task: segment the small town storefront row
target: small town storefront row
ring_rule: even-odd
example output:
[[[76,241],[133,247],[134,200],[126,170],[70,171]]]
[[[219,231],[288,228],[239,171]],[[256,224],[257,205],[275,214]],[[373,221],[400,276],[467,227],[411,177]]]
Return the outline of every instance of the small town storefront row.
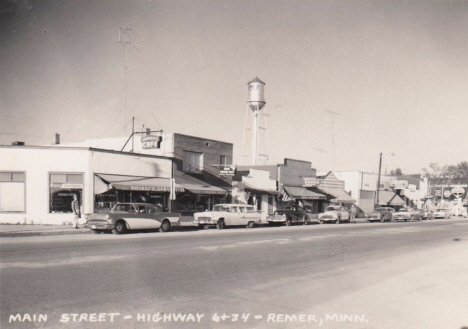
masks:
[[[85,147],[41,146],[0,146],[0,158],[4,159],[0,169],[0,223],[13,224],[69,224],[74,218],[71,205],[74,195],[78,197],[82,214],[108,210],[117,202],[146,202],[181,212],[184,215],[192,215],[196,211],[211,209],[214,204],[227,202],[228,190],[199,181],[188,184],[178,184],[172,179],[174,171],[173,159],[161,156],[123,152]],[[174,195],[171,199],[171,180]]]

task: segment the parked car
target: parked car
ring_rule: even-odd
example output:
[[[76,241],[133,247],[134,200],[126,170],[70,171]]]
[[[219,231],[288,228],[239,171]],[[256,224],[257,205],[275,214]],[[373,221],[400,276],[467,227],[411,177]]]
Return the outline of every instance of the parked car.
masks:
[[[416,220],[421,221],[422,217],[421,213],[417,210],[412,208],[403,208],[397,212],[393,213],[393,219],[397,221],[401,220],[408,221],[414,221]]]
[[[434,218],[449,218],[450,216],[450,215],[447,209],[439,208],[438,210],[437,208],[433,215]]]
[[[215,226],[219,229],[223,229],[226,226],[239,226],[244,225],[251,229],[256,224],[261,224],[261,214],[255,210],[254,206],[238,204],[219,204],[214,206],[212,211],[199,212],[194,214],[194,225],[198,225],[199,228],[207,228],[211,226]]]
[[[378,221],[383,222],[388,221],[392,221],[393,219],[393,215],[395,211],[393,208],[389,207],[377,207],[379,208],[375,208],[374,212],[364,214],[367,222]]]
[[[422,219],[425,220],[432,220],[434,218],[433,211],[429,209],[425,209],[421,211]]]
[[[319,220],[321,224],[328,222],[330,222],[338,224],[345,221],[350,222],[350,216],[347,207],[334,205],[335,206],[330,206],[326,207],[325,212],[320,214],[319,216]]]
[[[318,220],[312,218],[312,214],[311,210],[307,211],[298,205],[287,205],[282,208],[277,210],[271,215],[267,218],[268,224],[284,224],[287,226],[291,226],[292,224],[299,223],[306,225],[313,220],[314,221],[318,222]]]
[[[116,203],[110,211],[90,214],[85,216],[87,221],[85,226],[91,229],[93,233],[99,234],[104,231],[111,231],[115,234],[122,234],[132,230],[136,230],[159,229],[160,233],[169,231],[171,227],[180,226],[180,213],[164,212],[162,208],[148,203]]]

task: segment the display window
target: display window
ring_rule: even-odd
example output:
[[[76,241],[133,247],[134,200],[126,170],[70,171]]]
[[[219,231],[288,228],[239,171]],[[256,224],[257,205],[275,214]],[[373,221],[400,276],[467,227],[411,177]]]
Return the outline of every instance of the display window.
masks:
[[[73,196],[76,195],[81,206],[82,204],[83,176],[83,174],[77,173],[49,173],[50,189],[49,193],[50,197],[50,213],[73,213],[71,205],[73,200]]]
[[[25,202],[25,172],[0,172],[0,212],[25,212],[26,207]]]
[[[186,193],[178,194],[176,199],[177,211],[184,212],[198,212],[207,210],[211,210],[215,204],[226,203],[226,198],[223,196],[198,194],[190,193]]]
[[[121,202],[148,203],[158,206],[166,210],[168,206],[169,193],[155,192],[137,191],[115,190],[109,190],[107,192],[95,195],[95,211],[104,210],[110,210],[116,203]]]

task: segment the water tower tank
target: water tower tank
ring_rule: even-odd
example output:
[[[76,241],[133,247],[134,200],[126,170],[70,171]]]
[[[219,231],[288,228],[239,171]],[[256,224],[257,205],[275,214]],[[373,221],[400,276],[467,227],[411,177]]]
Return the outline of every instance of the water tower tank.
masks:
[[[264,89],[265,83],[262,81],[257,77],[256,78],[249,82],[248,85],[248,89],[249,91],[247,104],[248,102],[249,107],[252,111],[261,110],[264,106],[266,103],[264,96]]]

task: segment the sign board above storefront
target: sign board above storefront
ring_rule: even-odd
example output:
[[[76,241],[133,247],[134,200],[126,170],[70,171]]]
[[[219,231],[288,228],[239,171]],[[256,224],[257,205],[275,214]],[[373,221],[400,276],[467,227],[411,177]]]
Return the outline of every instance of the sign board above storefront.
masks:
[[[304,182],[303,187],[318,187],[320,183],[320,180],[318,178],[314,177],[303,177]]]
[[[465,189],[463,187],[459,186],[455,187],[454,187],[451,192],[458,197],[465,193]]]
[[[160,136],[146,135],[141,138],[142,144],[142,148],[145,149],[158,149],[160,148],[160,144],[162,140],[162,137]]]
[[[64,183],[51,183],[50,186],[52,188],[73,189],[81,189],[83,188],[83,184]]]
[[[235,175],[236,167],[234,166],[221,166],[219,169],[219,175],[222,176],[233,176]]]
[[[395,180],[390,183],[390,186],[394,189],[405,189],[407,188],[409,184],[408,180]]]

